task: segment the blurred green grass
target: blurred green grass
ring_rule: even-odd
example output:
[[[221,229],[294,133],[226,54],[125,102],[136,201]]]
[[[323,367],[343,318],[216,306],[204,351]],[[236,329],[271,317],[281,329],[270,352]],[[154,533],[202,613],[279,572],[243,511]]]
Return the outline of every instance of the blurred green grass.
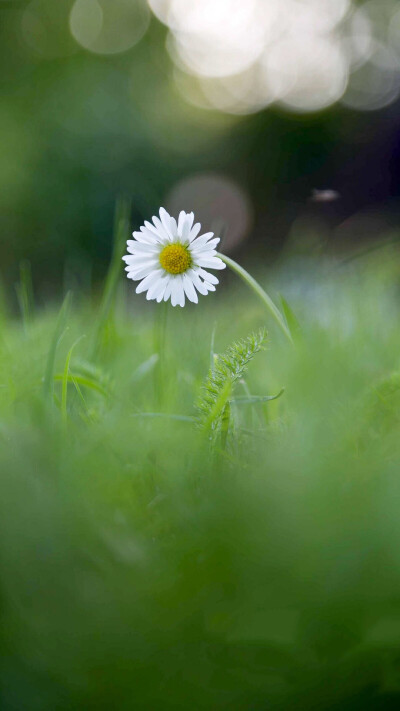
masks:
[[[34,309],[25,270],[19,291],[24,318],[18,321],[2,309],[0,331],[1,611],[2,709],[52,710],[57,709],[396,709],[400,698],[400,489],[399,272],[397,248],[391,247],[342,267],[320,259],[287,259],[273,276],[275,291],[284,293],[302,328],[293,349],[268,322],[268,349],[256,356],[236,394],[271,395],[286,388],[279,400],[236,407],[235,426],[223,448],[215,450],[190,419],[209,366],[213,332],[215,353],[266,323],[263,309],[234,280],[222,283],[214,295],[182,310],[168,307],[161,371],[157,358],[159,309],[134,294],[130,283],[121,283],[106,308],[76,294],[61,320],[56,308]],[[271,274],[257,275],[266,286],[273,279]]]

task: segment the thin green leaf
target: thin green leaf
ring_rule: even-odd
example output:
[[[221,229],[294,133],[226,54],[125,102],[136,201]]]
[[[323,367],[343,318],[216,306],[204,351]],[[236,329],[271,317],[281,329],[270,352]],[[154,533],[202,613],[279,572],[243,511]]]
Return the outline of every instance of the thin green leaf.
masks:
[[[93,344],[93,356],[97,355],[115,298],[119,279],[121,272],[121,262],[126,246],[126,241],[129,235],[129,225],[130,203],[126,198],[120,198],[117,202],[115,212],[113,236],[113,251],[111,260],[107,275],[103,294],[99,309],[97,321],[96,320]]]
[[[76,383],[82,386],[97,392],[105,397],[109,397],[109,392],[101,385],[93,379],[74,373],[69,373],[67,376],[67,382]],[[54,380],[57,382],[63,382],[64,377],[64,373],[59,373],[54,376]]]
[[[131,377],[131,382],[137,382],[141,380],[149,373],[153,370],[157,363],[159,359],[158,353],[154,353],[147,359],[136,368]]]
[[[71,292],[68,292],[65,297],[56,321],[56,326],[50,346],[48,354],[43,384],[43,392],[46,398],[47,397],[51,396],[53,391],[53,378],[55,363],[55,359],[58,343],[65,329],[70,307],[72,296]]]
[[[239,396],[233,399],[229,402],[236,404],[236,405],[261,403],[278,399],[283,394],[285,389],[283,387],[276,395],[270,396]]]
[[[301,330],[300,324],[290,305],[282,294],[279,294],[280,301],[283,314],[289,329],[294,337],[298,336],[300,334]]]
[[[86,402],[81,390],[78,384],[75,379],[72,376],[72,380],[77,393],[80,400],[83,406],[87,420],[90,421],[92,420],[89,413],[89,409]]]
[[[68,352],[66,359],[65,364],[62,381],[61,409],[63,421],[66,422],[67,420],[67,397],[68,383],[69,367],[72,354],[73,351],[78,342],[86,336],[80,336],[73,344]]]
[[[241,277],[244,282],[255,292],[286,336],[290,342],[293,342],[291,333],[285,318],[267,293],[261,286],[244,268],[229,257],[219,252],[218,257],[237,274]]]

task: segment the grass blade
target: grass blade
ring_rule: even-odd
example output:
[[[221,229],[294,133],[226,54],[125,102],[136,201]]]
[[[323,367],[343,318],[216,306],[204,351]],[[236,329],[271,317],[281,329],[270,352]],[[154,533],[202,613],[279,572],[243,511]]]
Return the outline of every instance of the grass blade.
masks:
[[[129,227],[130,205],[129,201],[125,198],[120,198],[117,202],[115,212],[113,235],[113,251],[106,279],[104,290],[99,309],[98,317],[96,322],[93,343],[93,357],[97,356],[101,346],[104,334],[111,312],[115,299],[119,279],[121,272],[122,257],[126,248],[126,241],[129,235]]]
[[[73,351],[78,342],[86,336],[83,335],[78,338],[71,347],[67,354],[62,380],[62,386],[61,407],[62,417],[65,424],[67,420],[67,397],[68,383],[69,367],[72,354]]]
[[[299,337],[301,332],[300,324],[293,310],[287,301],[282,294],[279,294],[281,305],[282,311],[289,329],[293,337]]]
[[[261,403],[275,400],[279,398],[283,394],[285,389],[283,387],[276,395],[270,396],[240,396],[233,398],[230,402],[237,405],[242,404],[250,404]]]
[[[65,297],[58,316],[55,329],[49,350],[47,360],[43,384],[43,393],[46,398],[49,398],[53,392],[53,378],[55,363],[56,352],[59,341],[65,329],[71,303],[72,293],[68,292]]]
[[[154,353],[147,359],[139,365],[133,373],[131,377],[131,383],[135,383],[140,381],[148,374],[153,370],[157,363],[159,359],[158,353]]]
[[[70,373],[66,376],[64,376],[64,373],[54,375],[54,382],[63,382],[64,377],[66,377],[67,383],[77,383],[102,395],[107,398],[109,395],[108,391],[100,384],[91,378],[76,374],[77,373]]]
[[[246,270],[233,260],[222,253],[218,253],[218,257],[237,274],[238,274],[245,283],[255,292],[281,329],[290,342],[293,343],[291,332],[284,316],[277,307],[269,296],[261,286]]]

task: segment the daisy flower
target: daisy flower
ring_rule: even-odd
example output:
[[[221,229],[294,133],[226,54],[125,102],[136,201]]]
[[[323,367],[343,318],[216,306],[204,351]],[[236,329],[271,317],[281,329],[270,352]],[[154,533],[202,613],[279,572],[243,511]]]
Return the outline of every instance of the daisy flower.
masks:
[[[146,298],[150,300],[154,299],[158,302],[171,300],[172,306],[184,306],[186,297],[194,303],[198,303],[198,292],[203,295],[215,290],[218,279],[207,270],[225,268],[224,262],[217,256],[216,247],[220,240],[210,232],[200,235],[201,225],[194,222],[194,213],[181,212],[177,222],[164,208],[160,208],[159,215],[152,218],[152,222],[146,222],[137,232],[133,232],[134,239],[126,241],[129,254],[123,257],[128,278],[139,281],[135,292],[139,293],[147,291]]]

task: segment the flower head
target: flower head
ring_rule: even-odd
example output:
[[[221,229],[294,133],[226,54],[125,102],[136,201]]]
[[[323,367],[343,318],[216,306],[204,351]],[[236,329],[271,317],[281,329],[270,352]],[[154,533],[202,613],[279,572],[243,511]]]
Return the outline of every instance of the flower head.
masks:
[[[147,290],[146,299],[154,299],[158,302],[171,300],[172,305],[184,306],[186,297],[194,303],[198,302],[197,292],[204,295],[215,290],[218,279],[206,269],[224,269],[226,264],[218,257],[215,248],[220,240],[211,232],[198,236],[202,227],[199,223],[193,224],[195,214],[182,211],[177,222],[164,208],[160,208],[159,217],[153,217],[151,222],[145,222],[138,232],[133,232],[134,239],[126,241],[129,254],[123,257],[127,265],[126,269],[128,278],[139,281],[136,291],[138,294]]]

